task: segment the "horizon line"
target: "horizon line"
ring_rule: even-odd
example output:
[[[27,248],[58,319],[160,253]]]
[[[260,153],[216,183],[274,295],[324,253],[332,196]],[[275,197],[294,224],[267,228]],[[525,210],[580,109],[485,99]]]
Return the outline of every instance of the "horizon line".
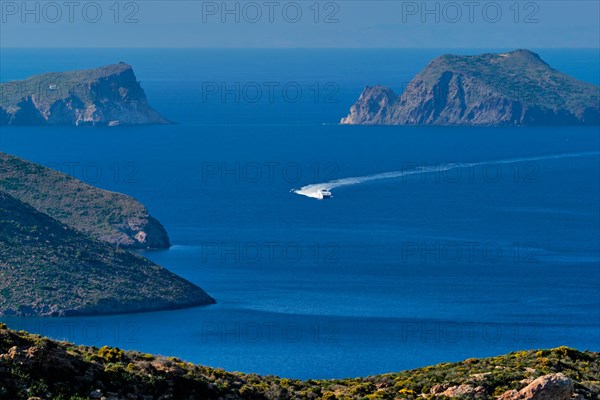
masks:
[[[508,46],[470,47],[374,47],[201,47],[155,46],[132,46],[134,47],[120,46],[116,47],[110,46],[83,47],[81,46],[45,46],[41,47],[37,46],[0,46],[0,50],[11,49],[80,49],[84,50],[107,49],[146,49],[169,50],[230,50],[428,50],[449,49],[472,50],[493,49],[505,49],[509,48],[520,49],[577,49],[596,50],[600,51],[600,46],[596,47],[583,46],[565,47]]]

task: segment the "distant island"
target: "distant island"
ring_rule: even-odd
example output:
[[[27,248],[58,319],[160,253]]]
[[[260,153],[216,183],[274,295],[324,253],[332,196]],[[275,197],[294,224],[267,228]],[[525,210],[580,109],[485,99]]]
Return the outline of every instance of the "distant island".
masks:
[[[137,79],[130,64],[122,63],[101,67],[96,69],[47,73],[31,77],[25,80],[0,83],[0,125],[52,125],[99,126],[169,124],[169,121],[148,105],[145,93]]]
[[[96,399],[121,400],[135,399],[270,400],[361,400],[426,399],[570,400],[596,399],[600,390],[600,353],[582,352],[566,347],[544,350],[520,351],[501,356],[479,359],[472,358],[458,363],[445,363],[413,370],[361,378],[322,380],[300,380],[240,373],[191,364],[180,359],[106,347],[78,346],[8,329],[5,325],[0,323],[0,398],[32,400],[51,399],[79,400]]]
[[[0,190],[4,191],[12,196],[72,228],[98,240],[122,247],[139,249],[164,248],[170,247],[170,242],[166,231],[160,222],[151,216],[145,206],[129,196],[96,188],[68,175],[20,158],[0,152]]]
[[[351,108],[349,115],[341,120],[341,124],[378,125],[507,126],[580,125],[600,125],[600,87],[571,77],[552,68],[535,53],[528,50],[517,50],[507,53],[470,56],[446,55],[434,59],[418,74],[411,81],[402,95],[398,96],[392,89],[383,86],[367,87],[358,100]]]

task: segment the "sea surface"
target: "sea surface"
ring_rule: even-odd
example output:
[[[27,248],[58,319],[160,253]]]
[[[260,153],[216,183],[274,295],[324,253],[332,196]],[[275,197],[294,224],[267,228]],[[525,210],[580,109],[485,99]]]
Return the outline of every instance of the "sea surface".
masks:
[[[337,125],[366,85],[387,84],[398,93],[431,58],[444,53],[476,53],[509,49],[451,50],[313,50],[1,49],[0,54],[0,81],[7,81],[49,71],[89,68],[122,61],[132,64],[152,106],[178,125],[104,128],[3,127],[0,132],[0,150],[58,169],[99,187],[128,194],[143,202],[168,230],[173,248],[141,254],[202,287],[218,301],[217,305],[162,312],[81,318],[3,318],[9,326],[89,345],[108,345],[171,356],[223,369],[300,378],[331,378],[363,376],[525,349],[565,346],[600,351],[600,136],[598,127],[501,128],[497,127],[366,127]],[[598,85],[600,62],[598,50],[534,50],[554,68]],[[319,200],[292,191],[331,187],[334,198]]]

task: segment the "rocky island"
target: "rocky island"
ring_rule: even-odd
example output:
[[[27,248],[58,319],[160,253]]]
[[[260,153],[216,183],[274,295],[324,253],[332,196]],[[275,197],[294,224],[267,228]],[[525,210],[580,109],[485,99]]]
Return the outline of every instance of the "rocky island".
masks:
[[[213,304],[214,300],[200,288],[144,258],[112,245],[89,238],[4,192],[0,191],[0,315],[21,316],[65,316],[107,314],[169,309],[198,305]]]
[[[171,123],[149,106],[145,94],[130,65],[122,63],[101,67],[96,69],[48,73],[31,77],[25,80],[0,83],[0,125],[68,125],[79,126],[83,125],[100,126],[166,124]]]
[[[145,206],[129,196],[96,188],[68,175],[8,154],[0,152],[0,189],[14,197],[70,227],[98,240],[123,247],[141,249],[170,247],[170,242],[166,231],[160,222],[151,216]]]
[[[381,400],[405,399],[538,400],[542,399],[563,400],[597,399],[600,392],[600,354],[563,347],[553,349],[521,351],[497,357],[478,359],[471,358],[457,363],[445,363],[413,370],[361,378],[326,380],[300,380],[231,372],[188,363],[180,359],[106,347],[78,346],[8,329],[5,324],[0,324],[0,398],[15,400],[37,400],[54,399],[77,400],[97,399],[114,400],[148,399],[257,400]]]
[[[535,53],[527,50],[517,50],[507,53],[470,56],[446,55],[434,59],[418,74],[411,81],[402,95],[398,96],[392,89],[383,86],[367,87],[352,107],[349,115],[341,120],[341,124],[374,125],[433,125],[484,126],[489,125],[512,126],[561,125],[600,125],[600,87],[571,77],[552,68]]]

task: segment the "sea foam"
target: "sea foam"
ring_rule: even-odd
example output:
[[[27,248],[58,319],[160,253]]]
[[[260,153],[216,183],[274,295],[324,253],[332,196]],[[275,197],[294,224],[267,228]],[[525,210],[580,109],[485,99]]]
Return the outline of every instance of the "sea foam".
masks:
[[[600,155],[600,152],[594,152],[582,152],[555,154],[505,159],[475,162],[453,163],[440,164],[434,166],[418,167],[411,169],[392,171],[357,177],[352,177],[333,180],[327,182],[312,184],[296,189],[292,190],[294,193],[311,198],[322,199],[321,190],[331,190],[345,186],[350,186],[372,181],[398,178],[406,176],[422,174],[435,173],[457,169],[497,164],[507,164],[556,159],[596,156]]]

